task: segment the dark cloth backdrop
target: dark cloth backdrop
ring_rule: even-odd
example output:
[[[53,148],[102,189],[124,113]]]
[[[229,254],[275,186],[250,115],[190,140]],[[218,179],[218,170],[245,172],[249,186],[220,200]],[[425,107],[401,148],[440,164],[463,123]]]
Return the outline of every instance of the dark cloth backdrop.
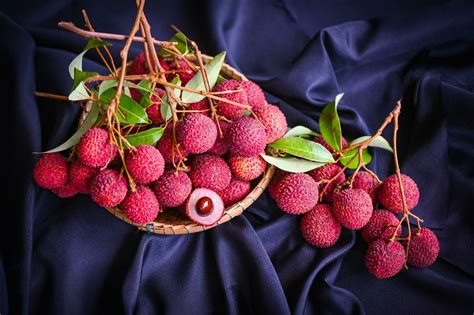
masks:
[[[291,125],[302,124],[318,130],[317,120],[323,104],[331,101],[338,92],[345,92],[340,108],[343,133],[350,139],[373,132],[392,108],[395,101],[403,96],[404,103],[400,127],[400,158],[402,170],[418,182],[421,192],[420,203],[414,212],[425,218],[427,226],[434,229],[441,243],[440,257],[432,267],[419,270],[411,268],[388,280],[376,280],[365,271],[363,260],[365,246],[356,232],[345,230],[334,248],[319,250],[305,244],[299,232],[299,217],[282,214],[266,194],[241,216],[208,232],[185,236],[158,236],[142,233],[115,218],[84,195],[62,200],[35,185],[32,179],[32,170],[37,157],[30,152],[48,149],[64,141],[76,128],[79,106],[34,97],[35,90],[67,94],[72,84],[67,71],[68,62],[84,48],[84,39],[56,27],[57,21],[66,20],[82,26],[81,9],[87,8],[96,30],[127,34],[134,18],[134,1],[43,1],[3,0],[0,5],[0,65],[1,75],[3,159],[2,181],[7,188],[1,208],[0,314],[209,314],[471,314],[474,310],[474,181],[473,119],[474,115],[474,6],[472,2],[435,0],[373,1],[290,1],[286,0],[238,1],[148,1],[146,9],[155,37],[166,39],[173,35],[168,25],[176,24],[200,44],[204,52],[215,54],[223,50],[228,52],[227,61],[264,87],[270,101],[280,105]],[[390,154],[376,150],[371,167],[383,177],[394,171]],[[93,51],[86,56],[85,69],[106,71]],[[122,44],[115,41],[112,51],[117,56]],[[133,45],[132,57],[139,53],[141,45]]]

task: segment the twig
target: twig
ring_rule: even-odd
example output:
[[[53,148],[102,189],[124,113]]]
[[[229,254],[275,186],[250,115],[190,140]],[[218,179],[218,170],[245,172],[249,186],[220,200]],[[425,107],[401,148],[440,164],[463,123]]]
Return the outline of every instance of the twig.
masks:
[[[70,101],[68,97],[66,96],[50,93],[42,92],[35,91],[35,96],[47,98],[64,101]]]

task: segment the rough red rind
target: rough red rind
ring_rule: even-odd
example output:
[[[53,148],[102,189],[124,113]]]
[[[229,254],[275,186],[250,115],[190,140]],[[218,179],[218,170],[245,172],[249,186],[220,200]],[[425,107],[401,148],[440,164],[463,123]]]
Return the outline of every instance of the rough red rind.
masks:
[[[127,182],[124,176],[119,174],[117,171],[110,169],[106,169],[99,172],[94,178],[91,183],[90,190],[91,198],[99,205],[106,208],[110,207],[114,207],[120,204],[125,197],[127,193],[128,189]]]
[[[200,101],[192,103],[191,103],[188,105],[187,110],[191,111],[195,110],[200,111],[199,113],[204,115],[210,117],[210,109],[209,102],[207,98],[205,98]]]
[[[352,184],[352,188],[357,189],[362,189],[364,190],[368,193],[372,200],[374,204],[377,202],[377,190],[380,184],[379,183],[371,174],[365,171],[361,171],[356,174],[356,175]]]
[[[240,179],[248,181],[258,178],[265,170],[267,164],[265,160],[260,156],[247,157],[243,156],[235,155],[230,155],[228,162],[231,170],[234,175],[235,176]]]
[[[229,184],[231,180],[231,171],[224,159],[216,155],[210,154],[204,154],[194,157],[190,166],[189,176],[195,188],[206,188],[218,192],[226,188]]]
[[[302,214],[307,212],[313,208],[318,202],[318,186],[314,180],[309,175],[301,173],[294,173],[288,175],[281,180],[278,186],[275,199],[279,208],[283,211],[292,214]]]
[[[337,164],[333,163],[330,163],[323,166],[310,171],[308,173],[317,183],[323,180],[329,180],[341,171],[341,167]],[[347,179],[343,171],[338,177],[329,184],[323,195],[322,200],[326,202],[332,202],[334,193],[334,189],[335,189],[337,185],[342,183]],[[326,184],[322,183],[319,188],[321,192]]]
[[[281,180],[286,176],[290,174],[290,173],[287,172],[279,169],[277,169],[274,174],[267,188],[267,192],[268,191],[271,198],[276,199],[276,193],[278,189],[278,186]]]
[[[108,132],[106,130],[99,128],[91,128],[83,135],[77,147],[77,151],[78,157],[82,163],[88,166],[96,168],[100,168],[104,167],[114,158],[117,151],[117,147],[111,144],[109,140]]]
[[[312,140],[320,144],[324,147],[330,152],[333,153],[334,151],[332,148],[326,141],[322,136],[317,136]],[[341,141],[342,143],[342,148],[346,148],[348,146],[348,142],[347,141],[343,136]]]
[[[158,198],[160,205],[164,207],[176,207],[184,203],[188,197],[191,192],[192,188],[192,184],[190,178],[186,173],[182,171],[168,170],[153,184],[153,189]]]
[[[65,185],[61,186],[62,187],[52,189],[52,192],[61,198],[68,198],[73,196],[77,194],[78,192],[76,188],[72,185],[71,184],[69,180]]]
[[[399,222],[397,218],[392,212],[385,210],[374,210],[372,215],[368,223],[362,228],[361,233],[364,240],[368,243],[370,243],[380,238],[386,239],[390,239],[393,234],[395,227],[390,226],[397,226]],[[401,232],[401,227],[397,231],[397,236],[400,236]]]
[[[244,105],[248,105],[248,100],[246,92],[243,89],[241,81],[233,80],[227,80],[217,84],[213,90],[214,92],[233,91],[238,91],[220,94],[218,96]],[[236,120],[244,115],[246,109],[223,101],[218,101],[215,105],[218,114],[227,118],[231,120]]]
[[[99,170],[88,166],[83,164],[79,160],[75,160],[71,165],[69,172],[69,183],[76,188],[77,192],[87,194],[90,192],[90,184],[94,177],[98,174]]]
[[[334,245],[337,241],[341,232],[341,226],[337,220],[333,216],[330,205],[326,204],[317,204],[312,210],[304,214],[300,224],[300,228],[303,238],[310,244],[318,248],[326,248]]]
[[[370,244],[365,255],[365,263],[368,271],[379,279],[384,279],[389,278],[397,274],[403,267],[405,263],[405,252],[403,246],[397,241],[393,241],[393,242],[382,239],[378,239]]]
[[[128,69],[127,73],[130,75],[136,75],[143,74],[147,73],[145,58],[145,57],[144,53],[141,53],[135,57],[132,62],[132,63]]]
[[[282,111],[275,105],[267,104],[257,111],[255,113],[260,121],[265,127],[267,138],[267,143],[271,143],[283,137],[287,131],[288,127],[286,118]]]
[[[164,94],[164,90],[163,90],[159,88],[155,88],[154,90],[159,97],[156,96],[152,94],[150,98],[153,103],[148,107],[146,109],[147,114],[150,120],[155,124],[162,124],[164,123],[164,119],[161,115],[160,109],[161,103],[161,98],[162,98]]]
[[[151,189],[145,186],[138,186],[135,192],[130,191],[120,205],[126,217],[136,224],[144,224],[148,222],[153,221],[157,216],[160,210],[160,206],[157,198]]]
[[[385,179],[378,189],[378,199],[382,206],[388,210],[392,211],[396,213],[403,213],[403,207],[401,195],[397,175],[393,174]],[[418,204],[419,198],[419,191],[416,183],[407,175],[401,174],[402,182],[404,189],[406,202],[408,210],[413,209]]]
[[[162,175],[164,171],[164,167],[165,163],[163,157],[158,149],[150,145],[139,145],[135,147],[136,151],[130,151],[127,155],[126,160],[126,164],[129,172],[137,184],[145,185],[150,183],[158,179]]]
[[[333,211],[336,218],[341,225],[349,229],[359,229],[365,226],[370,220],[373,210],[372,200],[365,190],[357,189],[346,189],[335,194],[333,201]]]
[[[33,177],[35,181],[39,186],[44,188],[51,189],[58,188],[65,185],[68,180],[68,167],[67,162],[65,157],[58,153],[51,153],[49,154],[43,154],[37,162],[34,169],[33,173]]]
[[[249,157],[258,155],[264,152],[267,138],[266,137],[265,128],[255,119],[248,117],[243,117],[231,124],[228,130],[228,139],[230,146],[230,151],[235,154]]]
[[[250,192],[251,186],[249,181],[243,180],[233,177],[229,185],[223,190],[218,193],[221,198],[223,202],[225,207],[228,207],[241,200]]]
[[[216,140],[213,146],[210,150],[207,151],[207,153],[211,153],[219,155],[223,155],[227,153],[229,149],[229,144],[227,140],[227,132],[229,125],[230,124],[224,121],[219,121],[220,127],[222,131],[222,138],[219,133],[220,132],[218,132]],[[216,129],[217,127],[217,122],[216,124]]]
[[[216,140],[218,134],[216,125],[212,119],[204,115],[197,113],[191,113],[186,115],[182,122],[178,126],[176,135],[177,139],[188,152],[195,154],[203,153],[212,148]]]
[[[175,60],[177,61],[172,64],[172,69],[175,70],[181,70],[177,74],[179,77],[182,83],[181,85],[184,86],[193,78],[195,74],[194,72],[186,62],[182,60]],[[175,74],[170,74],[169,76],[168,74],[169,80],[171,80],[177,75]]]
[[[173,147],[172,140],[172,128],[166,128],[161,139],[157,142],[156,147],[162,155],[166,163],[178,163],[179,159],[179,154],[175,147]],[[180,152],[183,157],[187,157],[189,153],[180,143]],[[174,155],[172,154],[174,150]],[[174,157],[174,162],[173,160]]]
[[[215,192],[211,190],[204,188],[196,188],[190,195],[186,204],[185,214],[187,215],[189,219],[198,224],[205,226],[209,226],[213,225],[219,221],[222,216],[224,212],[224,205],[222,200],[220,196]],[[203,197],[209,197],[212,201],[214,206],[213,211],[209,214],[205,216],[200,215],[196,210],[195,206],[198,200]]]
[[[439,242],[435,234],[430,229],[423,227],[419,235],[415,234],[417,232],[412,230],[412,235],[408,252],[408,257],[407,261],[409,265],[418,268],[423,268],[429,266],[435,262],[439,254],[440,249]]]
[[[257,84],[252,81],[242,81],[242,87],[246,93],[248,101],[248,105],[252,106],[252,109],[255,113],[255,111],[259,111],[261,109],[266,105],[266,101],[265,96],[262,90]]]

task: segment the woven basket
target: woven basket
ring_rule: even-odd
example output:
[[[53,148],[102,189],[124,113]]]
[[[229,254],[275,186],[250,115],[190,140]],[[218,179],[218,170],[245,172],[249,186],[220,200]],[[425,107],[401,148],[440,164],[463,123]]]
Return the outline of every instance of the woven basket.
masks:
[[[225,209],[224,213],[220,220],[215,224],[210,226],[203,226],[195,223],[188,219],[185,214],[175,210],[167,210],[160,213],[154,221],[146,224],[136,224],[126,217],[120,208],[107,208],[109,212],[119,219],[137,227],[138,229],[149,233],[174,235],[195,233],[207,230],[229,221],[235,217],[241,215],[243,211],[247,208],[261,195],[268,185],[273,175],[275,170],[274,166],[269,165],[260,180],[255,186],[249,194],[240,201]],[[248,80],[245,76],[229,65],[223,63],[221,73],[224,77],[241,81]],[[84,110],[81,115],[79,124],[82,124],[91,108],[92,103],[87,103]],[[204,62],[209,62],[212,58],[203,54]],[[190,60],[195,61],[191,56]]]

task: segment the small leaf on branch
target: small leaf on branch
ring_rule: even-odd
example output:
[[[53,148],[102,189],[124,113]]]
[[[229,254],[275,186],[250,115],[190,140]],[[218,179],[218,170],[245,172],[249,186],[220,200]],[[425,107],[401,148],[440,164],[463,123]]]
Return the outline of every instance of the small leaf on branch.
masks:
[[[324,139],[329,145],[332,148],[336,151],[340,150],[342,147],[342,135],[340,122],[337,111],[337,106],[344,94],[340,93],[341,94],[336,95],[335,100],[324,107],[319,118],[320,132]]]
[[[307,160],[321,162],[334,162],[333,156],[328,150],[318,143],[298,137],[289,137],[287,138],[282,138],[270,144],[269,143],[269,147]]]
[[[393,153],[393,149],[387,140],[381,136],[379,136],[369,143],[370,148],[371,147],[375,147],[384,149]],[[350,146],[360,143],[361,143],[371,138],[370,136],[363,136],[358,138],[351,141],[349,145]]]
[[[144,108],[143,108],[134,100],[130,97],[126,95],[122,94],[120,98],[119,110],[117,110],[117,115],[120,122],[126,125],[130,124],[134,124],[149,123],[148,116]],[[100,99],[102,103],[107,107],[115,96],[116,94],[116,89],[109,89],[103,93]]]
[[[179,77],[180,76],[176,76],[171,82],[173,84],[179,86],[181,86],[182,83]],[[175,88],[174,91],[174,95],[178,98],[182,97],[181,96],[181,90],[177,88]]]
[[[347,152],[344,152],[343,157],[341,157],[340,161],[345,167],[346,165],[351,169],[356,169],[358,166],[359,162],[359,158],[358,154],[359,148],[356,148],[352,150]],[[362,160],[365,165],[369,164],[371,162],[372,158],[371,154],[365,149],[364,149],[362,153]],[[351,160],[355,155],[355,157],[351,162]]]
[[[162,137],[164,130],[164,129],[160,127],[155,127],[157,128],[152,128],[145,131],[144,131],[129,135],[125,137],[129,143],[133,146],[141,145],[146,144],[151,145],[155,145],[158,140]]]
[[[68,97],[70,101],[75,101],[82,100],[90,98],[90,96],[86,89],[85,90],[84,81],[88,78],[94,76],[98,74],[97,72],[85,72],[75,68],[74,71],[74,80],[72,88],[70,93]]]
[[[292,157],[291,158],[270,156],[271,155],[261,154],[261,157],[268,163],[273,165],[282,170],[293,173],[300,173],[307,172],[322,166],[328,163],[326,163],[311,161],[306,160]]]
[[[104,41],[98,38],[90,38],[87,43],[86,46],[82,52],[72,60],[68,67],[71,78],[74,79],[74,69],[78,68],[78,70],[82,71],[82,66],[83,58],[86,52],[91,49],[103,46],[110,46],[111,44],[110,42]]]
[[[187,38],[183,33],[179,32],[172,37],[169,41],[175,43],[175,46],[179,52],[183,55],[185,55],[193,51],[188,47],[188,43]],[[170,57],[174,55],[171,51],[165,48],[162,48],[157,54],[161,57]]]
[[[164,121],[166,122],[172,118],[172,114],[170,105],[168,100],[168,96],[166,92],[161,99],[160,108],[160,113]]]
[[[301,136],[304,135],[310,135],[314,136],[318,135],[317,133],[306,127],[302,126],[296,126],[287,131],[287,132],[284,136],[284,138]]]
[[[89,50],[94,48],[111,46],[113,44],[109,42],[96,37],[91,37],[93,38],[89,38],[89,39],[84,50],[85,51]]]

